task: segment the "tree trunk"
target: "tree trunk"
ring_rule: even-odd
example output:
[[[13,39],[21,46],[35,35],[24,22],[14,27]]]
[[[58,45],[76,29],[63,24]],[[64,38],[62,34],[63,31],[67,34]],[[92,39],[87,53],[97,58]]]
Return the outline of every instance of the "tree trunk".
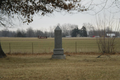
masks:
[[[1,42],[0,44],[0,58],[2,58],[6,57],[6,55],[3,51],[1,46]]]

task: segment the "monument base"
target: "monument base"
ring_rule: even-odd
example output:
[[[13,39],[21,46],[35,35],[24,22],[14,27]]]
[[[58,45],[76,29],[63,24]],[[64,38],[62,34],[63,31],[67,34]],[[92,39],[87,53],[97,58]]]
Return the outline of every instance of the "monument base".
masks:
[[[64,50],[61,48],[58,48],[54,49],[54,52],[52,56],[52,59],[65,59],[66,57],[64,54]]]
[[[63,55],[64,53],[64,49],[62,48],[55,48],[54,50],[54,54],[59,55]]]
[[[52,57],[52,59],[66,59],[66,57],[63,53],[63,55],[58,54],[60,55],[53,54]]]

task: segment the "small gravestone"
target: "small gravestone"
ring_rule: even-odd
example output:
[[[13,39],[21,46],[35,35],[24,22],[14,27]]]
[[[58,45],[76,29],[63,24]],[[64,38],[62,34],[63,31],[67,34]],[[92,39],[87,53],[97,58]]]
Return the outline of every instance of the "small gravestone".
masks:
[[[54,40],[55,44],[55,47],[53,52],[52,59],[65,59],[64,51],[62,47],[62,30],[58,27],[60,26],[57,26],[54,32],[55,38],[54,37],[55,42]]]

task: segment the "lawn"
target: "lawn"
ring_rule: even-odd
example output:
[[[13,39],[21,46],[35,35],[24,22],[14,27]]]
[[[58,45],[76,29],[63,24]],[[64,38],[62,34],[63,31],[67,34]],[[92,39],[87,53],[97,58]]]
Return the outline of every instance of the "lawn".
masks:
[[[3,49],[5,53],[10,53],[8,52],[13,53],[52,53],[54,48],[54,38],[43,39],[33,38],[0,38],[1,44]],[[74,53],[87,52],[97,52],[95,53],[99,52],[98,49],[98,47],[96,43],[96,38],[63,38],[62,44],[63,46],[64,52]],[[115,44],[116,48],[116,49],[119,53],[120,51],[120,38],[116,38],[116,43],[115,41],[116,45]]]
[[[64,51],[66,55],[66,59],[61,60],[51,59],[53,52],[52,54],[54,47],[54,39],[52,38],[45,39],[29,38],[0,38],[0,39],[4,52],[7,53],[11,52],[12,53],[17,53],[15,54],[7,54],[7,57],[5,58],[0,58],[0,80],[120,80],[120,56],[119,54],[111,55],[109,57],[105,55],[103,55],[99,58],[95,58],[98,56],[98,50],[95,38],[63,38],[63,45]],[[119,38],[116,38],[116,48],[119,53],[120,51],[120,43]],[[94,54],[88,54],[92,52],[96,53]],[[37,54],[30,54],[32,53],[39,53]],[[23,53],[29,53],[27,54],[21,54]],[[88,52],[87,53],[87,54],[84,53]],[[84,54],[81,53],[83,52]]]
[[[0,58],[0,80],[120,80],[120,55],[111,55],[110,58],[108,56],[104,55],[100,58],[95,58],[99,55],[70,55],[65,57],[67,58],[63,60],[59,60],[51,59],[51,56],[53,55],[37,55],[33,54],[35,55],[9,55],[5,58]]]

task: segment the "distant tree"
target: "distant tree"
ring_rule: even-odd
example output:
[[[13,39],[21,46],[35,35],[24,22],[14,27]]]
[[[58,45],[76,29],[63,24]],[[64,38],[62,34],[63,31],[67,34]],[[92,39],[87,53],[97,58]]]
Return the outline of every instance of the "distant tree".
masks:
[[[63,37],[70,36],[73,29],[77,28],[79,26],[71,24],[67,23],[69,24],[64,24],[60,26],[60,27],[62,31]]]
[[[71,35],[73,37],[77,37],[78,33],[79,35],[79,31],[78,27],[74,29],[73,28]]]
[[[16,36],[19,37],[23,37],[22,33],[21,32],[17,32]]]
[[[46,31],[45,31],[43,36],[44,36],[48,37],[49,33]]]
[[[82,37],[87,37],[87,31],[85,26],[84,25],[81,29],[82,33]]]
[[[42,36],[45,34],[40,30],[36,30],[35,32],[34,30],[35,36],[35,37]]]
[[[26,34],[27,37],[34,37],[35,36],[34,31],[31,27],[27,29]]]
[[[3,30],[2,31],[2,36],[5,37],[9,37],[9,30],[5,29]]]
[[[20,30],[18,29],[15,33],[15,37],[26,37],[26,32],[24,30]]]
[[[16,33],[15,31],[9,31],[10,37],[15,37]]]
[[[73,37],[77,37],[77,35],[80,35],[82,37],[87,37],[87,34],[86,27],[83,26],[81,29],[78,29],[78,27],[73,29],[71,35]]]
[[[49,35],[47,36],[51,37],[54,37],[54,30],[55,28],[50,26],[49,29]]]
[[[2,32],[0,30],[0,37],[2,37]]]
[[[62,25],[59,25],[61,30],[62,30],[62,37],[71,36],[72,30],[78,27],[77,25],[68,23],[66,25],[66,23]],[[53,37],[54,37],[54,29],[57,27],[55,26],[51,27],[49,27],[49,32],[48,36]]]
[[[89,37],[98,36],[98,32],[96,30],[95,32],[95,27],[90,23],[85,23],[82,25],[86,28],[87,34]]]
[[[81,28],[79,31],[80,38],[81,37],[83,37],[83,32]]]
[[[24,33],[23,33],[19,31],[19,32],[16,33],[16,37],[25,37]]]

